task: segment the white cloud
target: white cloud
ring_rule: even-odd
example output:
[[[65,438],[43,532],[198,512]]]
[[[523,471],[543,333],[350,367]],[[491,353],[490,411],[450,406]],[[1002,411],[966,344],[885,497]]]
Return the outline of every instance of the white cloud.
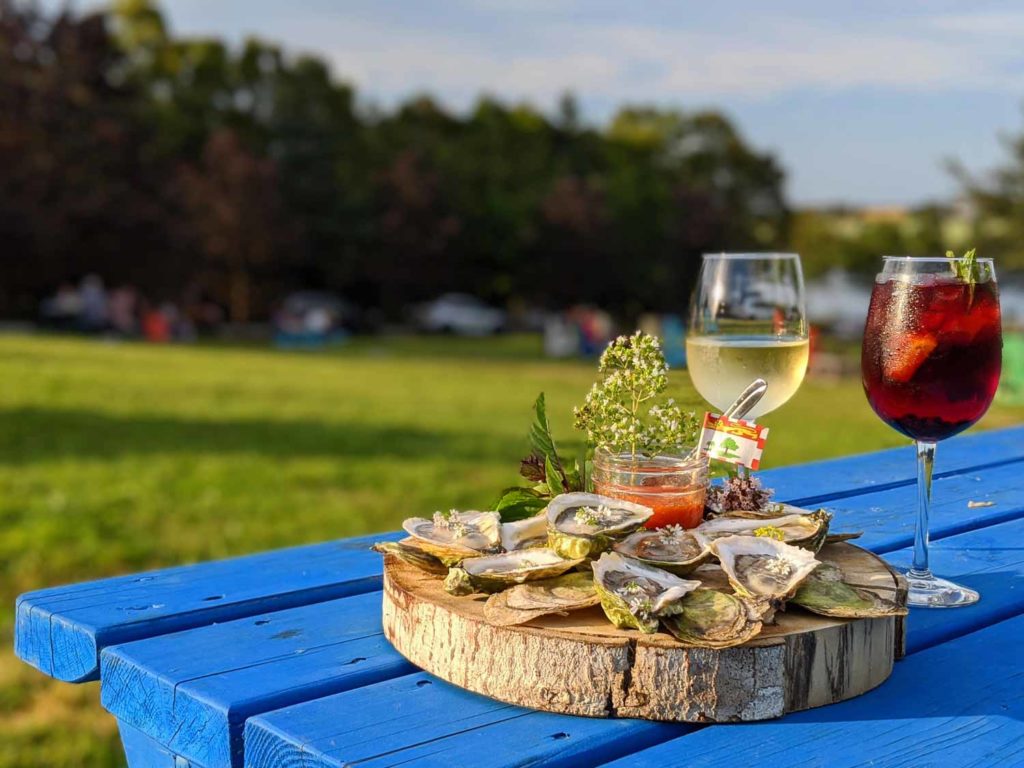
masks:
[[[946,33],[956,26],[950,17],[924,20],[915,27],[889,31],[787,21],[753,24],[734,34],[633,25],[554,22],[472,35],[441,29],[414,29],[340,19],[285,22],[287,36],[327,55],[339,72],[372,93],[393,97],[424,89],[462,105],[484,90],[511,98],[527,98],[547,104],[568,88],[587,98],[660,101],[725,96],[758,100],[796,89],[835,90],[862,88],[929,90],[960,88],[1005,91],[1021,90],[1024,78],[1013,72],[1021,59],[1016,44],[999,45]],[[500,3],[504,0],[473,0],[479,3]]]

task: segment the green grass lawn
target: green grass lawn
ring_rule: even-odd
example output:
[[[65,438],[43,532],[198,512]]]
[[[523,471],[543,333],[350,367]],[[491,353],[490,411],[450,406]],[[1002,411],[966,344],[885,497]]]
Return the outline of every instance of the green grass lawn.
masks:
[[[538,340],[519,336],[492,340],[428,339],[360,340],[334,353],[308,354],[209,346],[161,348],[85,340],[0,336],[0,632],[9,639],[15,595],[33,588],[142,569],[395,528],[404,517],[455,507],[487,507],[501,487],[514,483],[535,396],[545,390],[556,431],[566,449],[580,446],[570,427],[572,405],[581,401],[594,376],[594,364],[543,361]],[[96,686],[59,686],[14,660],[8,640],[0,658],[0,766],[112,766],[122,764],[114,724],[99,708]],[[873,416],[855,379],[829,383],[810,379],[788,406],[764,420],[773,427],[764,458],[769,467],[897,445],[905,441]],[[1022,421],[1024,409],[995,406],[979,427],[991,428]],[[700,407],[685,372],[672,373],[676,400]]]

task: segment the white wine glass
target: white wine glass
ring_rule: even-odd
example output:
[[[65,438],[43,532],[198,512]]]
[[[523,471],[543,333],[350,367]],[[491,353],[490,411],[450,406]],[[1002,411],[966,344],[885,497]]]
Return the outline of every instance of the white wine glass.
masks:
[[[765,395],[747,415],[752,419],[775,410],[790,399],[802,383],[808,363],[809,346],[802,270],[799,255],[790,253],[722,253],[705,254],[693,295],[686,343],[688,371],[699,394],[720,412],[724,411],[755,378],[764,379],[768,385]]]

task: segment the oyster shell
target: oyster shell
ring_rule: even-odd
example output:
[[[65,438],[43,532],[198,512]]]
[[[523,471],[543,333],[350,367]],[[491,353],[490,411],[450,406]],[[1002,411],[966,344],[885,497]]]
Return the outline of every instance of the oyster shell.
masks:
[[[548,546],[563,556],[569,558],[595,557],[609,548],[614,541],[624,538],[638,529],[653,515],[653,509],[623,500],[587,493],[569,493],[557,496],[550,502],[547,508]]]
[[[484,617],[489,623],[499,626],[511,626],[525,623],[546,615],[561,614],[597,605],[600,601],[596,591],[592,574],[575,572],[552,578],[521,584],[491,595],[484,606]]]
[[[882,597],[867,589],[854,586],[844,581],[842,573],[838,568],[829,564],[824,564],[806,578],[789,601],[813,613],[832,617],[847,618],[863,618],[907,615],[908,611],[906,607]]]
[[[459,566],[451,567],[444,582],[444,589],[454,595],[464,595],[476,592],[496,592],[515,584],[554,577],[562,574],[581,563],[583,559],[567,559],[546,548],[532,548],[511,552],[465,559]]]
[[[427,572],[437,574],[445,574],[448,570],[447,566],[437,557],[410,543],[416,540],[407,539],[400,542],[378,542],[371,546],[372,550],[384,555],[392,555],[407,563]]]
[[[604,613],[614,625],[621,628],[635,628],[646,633],[657,632],[659,618],[678,613],[680,599],[701,585],[700,581],[684,580],[675,575],[614,552],[602,554],[593,567],[595,584]]]
[[[448,513],[435,513],[431,519],[411,518],[403,521],[403,529],[415,540],[418,547],[435,556],[449,566],[465,559],[496,551],[500,548],[500,517],[497,512],[461,511],[452,510]]]
[[[500,524],[500,545],[506,551],[512,551],[534,547],[542,547],[547,545],[547,519],[543,513],[535,516],[512,522]]]
[[[655,530],[640,530],[612,546],[614,551],[681,576],[687,575],[709,559],[711,555],[710,550],[690,532],[679,526],[669,526]]]
[[[711,544],[712,551],[719,559],[722,569],[738,595],[755,599],[762,598],[767,600],[771,606],[777,606],[790,597],[804,580],[820,563],[810,551],[770,538],[740,535],[716,539]]]
[[[759,634],[763,625],[761,620],[759,607],[744,598],[714,590],[701,588],[691,592],[681,599],[679,604],[682,609],[679,613],[661,620],[670,633],[685,646],[721,649],[741,645]]]
[[[714,540],[730,535],[764,536],[778,539],[787,543],[817,552],[824,543],[832,515],[823,509],[807,514],[799,513],[771,516],[761,513],[741,512],[724,514],[704,522],[692,532],[706,546],[710,546]]]

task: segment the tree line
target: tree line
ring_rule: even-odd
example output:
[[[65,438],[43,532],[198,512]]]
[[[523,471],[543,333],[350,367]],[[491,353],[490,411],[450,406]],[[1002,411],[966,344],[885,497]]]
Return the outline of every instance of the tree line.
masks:
[[[412,98],[387,111],[367,105],[316,56],[292,56],[271,42],[252,39],[235,48],[218,39],[174,37],[158,7],[147,0],[121,0],[104,12],[46,14],[38,8],[0,0],[0,207],[0,314],[27,315],[59,282],[95,272],[112,284],[131,283],[159,301],[198,291],[222,305],[236,322],[264,318],[284,292],[297,287],[328,289],[394,317],[410,303],[447,291],[468,291],[494,303],[556,307],[590,302],[622,314],[683,308],[702,250],[775,248],[785,242],[789,213],[783,190],[783,172],[774,156],[751,148],[722,114],[624,106],[604,127],[584,124],[570,95],[553,114],[483,96],[468,113],[452,113],[427,96]]]

